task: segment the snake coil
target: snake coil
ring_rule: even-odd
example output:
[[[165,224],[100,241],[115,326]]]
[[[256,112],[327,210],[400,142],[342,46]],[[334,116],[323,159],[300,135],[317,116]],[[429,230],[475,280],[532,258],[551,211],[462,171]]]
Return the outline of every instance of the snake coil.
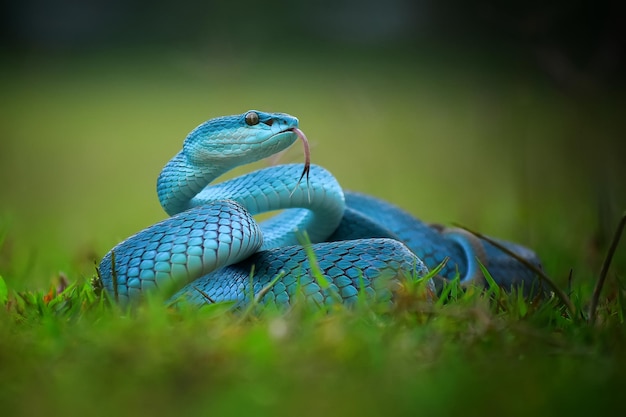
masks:
[[[182,150],[165,165],[157,181],[157,192],[161,204],[170,217],[141,231],[115,246],[100,262],[99,269],[103,286],[122,304],[138,298],[147,290],[177,291],[176,298],[183,297],[193,303],[228,301],[246,302],[261,293],[263,303],[288,304],[298,292],[318,303],[336,302],[337,296],[350,303],[361,291],[378,299],[389,299],[392,295],[389,284],[404,276],[422,276],[448,259],[438,276],[450,279],[458,276],[462,283],[482,283],[478,259],[502,287],[532,283],[535,275],[495,247],[457,230],[446,230],[428,225],[389,203],[364,194],[344,191],[330,172],[320,166],[308,164],[308,147],[306,164],[288,164],[262,169],[210,186],[215,179],[235,167],[268,157],[289,147],[300,137],[305,140],[295,117],[282,113],[268,113],[252,110],[242,114],[211,119],[196,127],[185,139]],[[499,242],[531,262],[540,263],[533,251],[515,243]],[[282,209],[279,214],[261,223],[255,222],[254,215]],[[329,285],[322,285],[316,280],[310,264],[312,258]],[[313,258],[300,241],[304,231],[310,240]],[[301,181],[306,172],[307,181]]]

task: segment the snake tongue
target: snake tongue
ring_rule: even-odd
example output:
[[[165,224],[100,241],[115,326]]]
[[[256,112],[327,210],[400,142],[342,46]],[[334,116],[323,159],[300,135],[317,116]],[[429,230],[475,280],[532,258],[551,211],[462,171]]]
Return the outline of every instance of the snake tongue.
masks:
[[[296,186],[297,187],[300,183],[302,179],[306,176],[307,188],[309,183],[310,161],[310,153],[309,142],[306,136],[300,129],[296,128],[292,128],[288,130],[292,130],[302,141],[303,145],[305,160],[304,168]]]

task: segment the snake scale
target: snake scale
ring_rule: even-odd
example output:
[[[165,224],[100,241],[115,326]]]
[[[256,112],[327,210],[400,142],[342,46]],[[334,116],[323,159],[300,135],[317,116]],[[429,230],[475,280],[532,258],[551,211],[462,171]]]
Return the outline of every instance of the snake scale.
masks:
[[[437,276],[446,279],[460,278],[461,283],[486,284],[478,261],[485,266],[498,284],[504,288],[533,285],[535,277],[533,273],[499,249],[460,230],[428,225],[392,204],[367,195],[343,190],[332,174],[321,166],[309,164],[308,144],[296,118],[287,114],[251,110],[243,114],[213,118],[201,124],[188,134],[181,150],[164,167],[157,181],[157,192],[161,204],[170,217],[139,232],[115,246],[101,261],[98,268],[103,287],[121,304],[141,298],[144,292],[160,289],[195,304],[229,301],[244,303],[259,295],[262,302],[287,305],[298,293],[317,303],[335,302],[337,295],[346,303],[356,299],[362,292],[377,299],[390,299],[393,295],[390,284],[403,277],[420,277],[447,260]],[[209,184],[230,169],[274,155],[292,145],[299,137],[305,146],[306,164],[285,164],[258,170],[214,185]],[[511,242],[497,241],[528,261],[540,264],[533,250]],[[253,216],[268,211],[281,211],[267,220],[257,223]],[[326,278],[326,285],[317,279],[312,267]],[[303,246],[303,231],[309,239]]]

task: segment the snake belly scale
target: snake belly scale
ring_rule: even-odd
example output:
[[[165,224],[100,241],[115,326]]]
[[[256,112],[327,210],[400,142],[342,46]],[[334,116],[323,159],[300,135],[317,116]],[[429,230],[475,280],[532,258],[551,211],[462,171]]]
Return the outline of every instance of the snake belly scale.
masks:
[[[519,285],[530,286],[534,281],[534,274],[495,247],[461,231],[427,225],[392,204],[364,194],[344,191],[330,172],[316,165],[288,164],[261,169],[227,181],[212,185],[214,180],[234,167],[250,163],[273,155],[292,145],[299,137],[306,141],[295,117],[282,113],[269,113],[251,110],[243,114],[210,119],[192,130],[184,140],[183,149],[166,164],[157,181],[157,192],[161,204],[170,217],[139,232],[115,246],[100,262],[98,269],[104,288],[122,304],[138,299],[147,291],[178,291],[174,297],[198,304],[222,301],[246,302],[263,290],[262,302],[288,305],[297,292],[318,303],[335,302],[338,294],[343,301],[350,302],[362,291],[378,299],[391,299],[391,286],[403,277],[422,276],[448,258],[439,276],[446,279],[457,277],[464,283],[482,283],[479,262],[486,266],[498,284],[504,287]],[[324,287],[312,277],[309,253],[301,244],[304,231],[308,237],[317,266],[330,285]],[[534,251],[510,242],[498,241],[522,257],[539,265]],[[258,224],[253,215],[270,211],[281,211],[276,215]]]

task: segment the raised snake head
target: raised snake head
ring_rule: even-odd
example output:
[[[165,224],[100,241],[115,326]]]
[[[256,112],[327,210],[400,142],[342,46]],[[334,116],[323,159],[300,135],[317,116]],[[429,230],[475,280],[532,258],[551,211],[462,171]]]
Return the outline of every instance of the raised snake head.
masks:
[[[295,142],[298,136],[293,130],[298,128],[298,119],[285,113],[269,113],[251,110],[243,114],[219,117],[207,121],[201,124],[189,133],[183,144],[183,152],[190,163],[200,166],[207,164],[221,165],[222,163],[232,166],[247,164],[270,156],[285,149]]]

